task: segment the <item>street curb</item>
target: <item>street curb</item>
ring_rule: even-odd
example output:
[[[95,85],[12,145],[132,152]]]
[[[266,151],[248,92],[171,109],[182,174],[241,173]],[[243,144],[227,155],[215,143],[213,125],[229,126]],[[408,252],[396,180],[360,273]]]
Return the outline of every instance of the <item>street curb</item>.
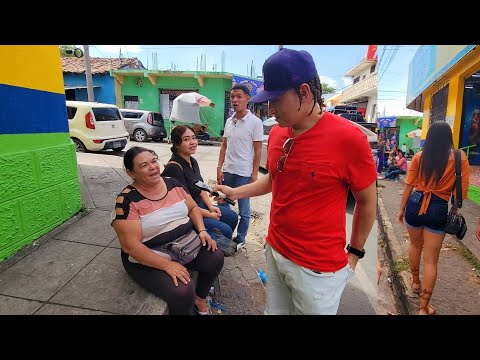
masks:
[[[383,200],[379,194],[377,204],[377,210],[379,221],[378,221],[380,229],[384,236],[385,242],[384,250],[390,266],[393,291],[396,297],[399,301],[398,306],[399,304],[400,315],[410,315],[409,306],[409,298],[412,297],[408,294],[413,294],[409,281],[410,273],[406,271],[401,271],[398,273],[394,270],[396,262],[404,258],[402,247],[395,233],[387,212],[383,204]]]

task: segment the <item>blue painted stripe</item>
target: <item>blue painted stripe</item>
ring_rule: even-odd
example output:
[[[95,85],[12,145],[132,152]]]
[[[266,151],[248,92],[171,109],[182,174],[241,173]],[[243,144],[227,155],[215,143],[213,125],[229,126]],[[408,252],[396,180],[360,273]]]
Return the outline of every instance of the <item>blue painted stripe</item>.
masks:
[[[18,134],[41,133],[56,133],[69,132],[66,108],[65,95],[61,94],[1,84],[0,85],[0,134]]]

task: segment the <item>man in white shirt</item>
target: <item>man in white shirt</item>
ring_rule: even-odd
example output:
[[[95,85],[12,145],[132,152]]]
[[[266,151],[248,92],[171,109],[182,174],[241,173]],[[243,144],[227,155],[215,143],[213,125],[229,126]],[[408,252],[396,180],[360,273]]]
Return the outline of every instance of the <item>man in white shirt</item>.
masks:
[[[248,87],[243,84],[237,84],[232,87],[230,98],[234,113],[231,117],[227,119],[225,126],[222,145],[220,151],[217,169],[217,181],[219,185],[223,184],[232,187],[238,187],[256,181],[257,179],[261,154],[261,146],[263,138],[263,128],[262,121],[247,109],[247,105],[250,98],[250,92]],[[240,221],[237,230],[237,236],[234,240],[237,244],[237,249],[241,248],[245,243],[250,221],[250,200],[248,198],[238,200],[238,204],[240,216]],[[224,206],[230,206],[227,204],[221,204]]]

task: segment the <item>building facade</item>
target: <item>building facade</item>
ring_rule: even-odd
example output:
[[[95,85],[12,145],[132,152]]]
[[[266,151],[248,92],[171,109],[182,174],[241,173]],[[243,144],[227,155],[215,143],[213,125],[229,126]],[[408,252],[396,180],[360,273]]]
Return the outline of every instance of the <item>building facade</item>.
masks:
[[[81,200],[74,144],[70,140],[59,51],[58,46],[0,46],[0,87],[0,261],[10,256],[20,249],[59,225],[79,211],[81,207]]]
[[[141,62],[136,58],[94,58],[90,60],[91,67],[94,102],[113,104],[116,102],[115,95],[114,79],[111,76],[110,71],[118,69],[135,69],[144,70],[145,68]],[[85,70],[85,58],[61,57],[65,94],[67,100],[84,101],[88,101]]]
[[[353,84],[343,91],[340,97],[336,100],[345,105],[357,106],[358,110],[368,122],[376,122],[377,116],[377,87],[378,89],[377,75],[378,71],[377,66],[377,45],[368,45],[366,57],[345,74],[346,77],[351,77],[353,81]]]
[[[430,124],[436,121],[447,121],[452,128],[454,145],[457,148],[462,148],[467,154],[471,165],[480,165],[480,138],[479,134],[480,110],[480,45],[423,45],[417,51],[410,64],[407,94],[407,108],[423,112],[422,139],[425,139]],[[480,202],[480,174],[477,174],[479,168],[472,168],[471,185],[469,195],[470,199]]]
[[[112,72],[115,89],[116,105],[121,108],[131,108],[154,111],[162,113],[167,131],[170,132],[171,125],[169,119],[174,99],[182,93],[191,92],[196,92],[207,97],[214,103],[215,107],[200,107],[200,118],[203,124],[209,124],[208,131],[212,137],[222,137],[225,121],[231,113],[230,98],[230,92],[234,79],[238,82],[247,83],[253,95],[263,87],[263,82],[253,79],[238,76],[230,73],[220,72],[159,71],[117,70]]]

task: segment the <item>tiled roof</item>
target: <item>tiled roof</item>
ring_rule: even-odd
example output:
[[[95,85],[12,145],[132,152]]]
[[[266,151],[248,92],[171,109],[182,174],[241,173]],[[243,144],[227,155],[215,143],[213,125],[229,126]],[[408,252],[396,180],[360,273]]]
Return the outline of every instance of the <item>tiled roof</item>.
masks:
[[[137,58],[97,58],[91,57],[91,74],[103,74],[108,73],[111,69],[115,70],[128,68],[135,69],[145,69],[141,61]],[[85,73],[85,58],[65,57],[61,57],[62,65],[62,71],[68,73],[73,73],[80,74]]]

